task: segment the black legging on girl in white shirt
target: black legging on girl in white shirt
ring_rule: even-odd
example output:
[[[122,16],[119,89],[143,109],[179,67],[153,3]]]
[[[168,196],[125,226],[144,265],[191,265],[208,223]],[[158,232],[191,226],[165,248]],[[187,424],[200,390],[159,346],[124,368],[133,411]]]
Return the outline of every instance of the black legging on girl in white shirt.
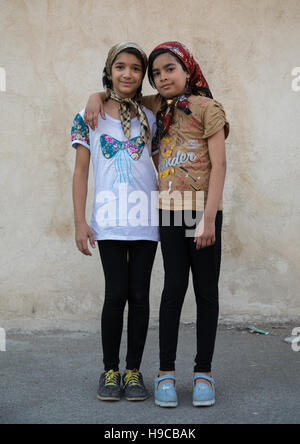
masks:
[[[126,370],[139,370],[146,340],[149,322],[149,298],[151,274],[157,249],[157,242],[149,241],[129,241],[107,240],[98,242],[99,249],[105,277],[105,299],[102,314],[102,322],[101,327],[104,363],[105,371],[113,370],[118,372],[120,360],[119,356],[123,325],[124,309],[128,301],[128,317]]]

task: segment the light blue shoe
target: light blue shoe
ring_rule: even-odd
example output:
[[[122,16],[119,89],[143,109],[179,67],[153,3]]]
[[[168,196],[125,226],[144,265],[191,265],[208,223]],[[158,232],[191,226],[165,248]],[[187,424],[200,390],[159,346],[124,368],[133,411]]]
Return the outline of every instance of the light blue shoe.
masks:
[[[174,385],[170,382],[160,383],[162,381],[169,379],[176,381],[175,377],[172,375],[165,375],[155,379],[155,404],[161,407],[177,407],[178,403],[178,399]],[[159,391],[158,389],[159,383],[160,384]]]
[[[213,406],[215,403],[215,382],[213,378],[203,374],[199,374],[196,376],[194,376],[194,382],[198,379],[202,379],[206,380],[210,382],[212,386],[212,388],[206,384],[207,383],[201,382],[197,383],[194,387],[193,402],[193,406],[198,407],[206,407]]]

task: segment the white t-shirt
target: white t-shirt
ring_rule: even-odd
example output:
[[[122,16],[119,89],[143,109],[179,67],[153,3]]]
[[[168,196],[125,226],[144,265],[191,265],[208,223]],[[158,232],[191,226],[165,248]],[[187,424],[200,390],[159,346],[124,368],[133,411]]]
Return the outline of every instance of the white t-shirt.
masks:
[[[131,120],[131,139],[127,139],[123,132],[121,121],[113,118],[106,114],[106,120],[98,116],[98,128],[94,131],[83,122],[84,109],[74,119],[72,130],[72,147],[77,148],[78,143],[90,150],[94,173],[95,188],[93,210],[90,226],[95,240],[142,240],[159,241],[157,198],[158,188],[156,175],[151,158],[151,137],[147,147],[140,135],[142,126],[137,118]],[[155,130],[155,116],[150,110],[144,108],[151,131],[153,137]]]

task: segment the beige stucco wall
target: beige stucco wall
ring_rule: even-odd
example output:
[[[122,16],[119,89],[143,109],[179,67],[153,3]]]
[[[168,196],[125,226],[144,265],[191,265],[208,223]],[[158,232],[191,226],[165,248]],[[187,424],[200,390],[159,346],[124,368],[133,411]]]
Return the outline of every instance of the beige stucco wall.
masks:
[[[75,151],[70,147],[69,135],[72,118],[84,105],[89,94],[100,87],[100,75],[108,48],[118,41],[131,40],[140,43],[148,53],[158,43],[172,39],[180,40],[190,47],[199,61],[217,100],[225,105],[232,129],[227,143],[228,171],[224,197],[224,230],[223,261],[220,285],[222,319],[253,319],[259,316],[283,319],[300,318],[300,244],[299,239],[300,93],[292,90],[292,68],[299,66],[300,14],[300,0],[180,0],[109,0],[0,0],[0,66],[6,71],[6,92],[0,92],[0,209],[0,319],[29,318],[93,320],[100,318],[104,287],[103,276],[97,251],[92,258],[81,256],[75,247],[71,187]],[[157,319],[163,279],[162,262],[159,253],[154,269],[151,295],[153,320]],[[183,319],[193,321],[195,306],[191,288],[184,307]],[[89,218],[92,198],[92,177],[88,213]],[[145,93],[152,90],[145,83]]]

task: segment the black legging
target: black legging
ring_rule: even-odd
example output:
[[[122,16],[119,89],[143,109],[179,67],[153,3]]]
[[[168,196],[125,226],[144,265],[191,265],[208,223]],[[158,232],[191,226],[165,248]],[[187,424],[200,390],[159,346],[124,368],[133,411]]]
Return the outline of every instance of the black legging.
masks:
[[[219,296],[218,287],[221,259],[221,236],[223,213],[218,211],[216,219],[216,244],[197,251],[194,237],[186,237],[187,225],[174,226],[174,212],[171,212],[171,226],[160,226],[161,243],[165,272],[165,281],[160,310],[160,371],[175,371],[175,366],[180,318],[183,304],[188,287],[190,270],[192,270],[194,289],[197,306],[197,351],[195,372],[210,372],[215,344],[219,312]],[[164,212],[160,210],[160,221]]]
[[[119,371],[119,355],[121,339],[123,328],[123,318],[125,306],[128,300],[128,344],[126,361],[128,370],[139,370],[146,340],[149,322],[149,300],[150,282],[152,270],[157,248],[157,242],[147,241],[98,241],[99,250],[104,271],[106,284],[105,293],[105,299],[102,314],[102,340],[105,371],[114,370]]]

